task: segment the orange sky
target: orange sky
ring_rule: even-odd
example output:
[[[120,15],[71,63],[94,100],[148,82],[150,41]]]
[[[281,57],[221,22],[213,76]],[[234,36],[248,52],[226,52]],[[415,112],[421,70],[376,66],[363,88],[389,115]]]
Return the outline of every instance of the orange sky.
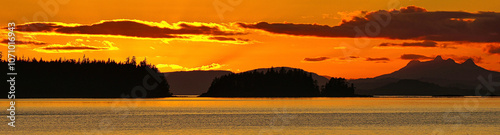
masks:
[[[325,25],[331,27],[349,23],[341,23],[342,19],[350,20],[353,16],[366,17],[363,11],[374,12],[380,10],[398,9],[412,5],[424,9],[428,12],[445,11],[467,13],[473,13],[472,17],[458,18],[459,23],[453,15],[448,18],[453,24],[469,24],[480,23],[484,14],[478,11],[500,12],[500,1],[477,0],[473,2],[460,0],[450,1],[412,0],[369,0],[336,1],[328,0],[302,1],[279,0],[273,1],[265,0],[201,0],[165,1],[150,2],[134,1],[104,1],[48,0],[46,4],[29,1],[14,1],[0,10],[1,21],[7,26],[7,22],[14,21],[19,26],[28,23],[54,24],[70,29],[57,31],[17,32],[16,40],[29,41],[33,43],[21,44],[17,47],[17,55],[28,57],[41,57],[45,59],[66,58],[81,58],[84,54],[89,58],[123,60],[129,56],[136,56],[140,60],[147,58],[150,63],[157,65],[162,72],[188,70],[227,70],[238,72],[259,68],[275,66],[286,66],[300,68],[323,75],[356,78],[372,77],[392,72],[406,65],[411,60],[403,59],[403,55],[419,55],[421,60],[428,60],[438,55],[461,62],[470,57],[474,59],[478,65],[490,70],[500,71],[500,44],[495,38],[500,34],[498,27],[486,32],[480,31],[471,31],[479,37],[468,36],[466,31],[462,38],[446,38],[447,34],[457,37],[463,36],[446,33],[439,35],[428,35],[415,38],[401,38],[396,34],[391,33],[401,14],[394,15],[388,26],[380,29],[383,33],[364,38],[345,36],[340,29],[341,36],[331,34],[330,29],[326,32],[321,29],[311,32],[310,29]],[[75,32],[74,27],[101,24],[111,24],[86,31]],[[237,23],[241,23],[258,27],[257,22],[268,22],[270,26],[255,28],[245,28]],[[5,59],[7,48],[4,43],[1,49]],[[147,33],[151,31],[168,33],[162,35]],[[409,29],[405,34],[411,33],[413,25],[408,25]],[[119,25],[112,22],[128,22]],[[357,41],[369,41],[362,45]],[[455,31],[447,29],[434,29],[445,31]],[[179,36],[174,39],[166,36]],[[1,33],[7,36],[5,29]],[[415,44],[429,45],[424,47]],[[484,33],[486,38],[481,38]],[[303,26],[298,24],[308,24]]]

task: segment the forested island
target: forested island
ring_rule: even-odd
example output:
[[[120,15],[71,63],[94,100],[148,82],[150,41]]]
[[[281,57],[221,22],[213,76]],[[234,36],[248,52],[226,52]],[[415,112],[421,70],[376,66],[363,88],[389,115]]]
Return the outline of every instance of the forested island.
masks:
[[[106,60],[91,60],[85,56],[81,59],[65,59],[47,60],[32,58],[20,58],[15,60],[15,71],[17,74],[15,77],[16,89],[15,94],[16,98],[143,98],[166,97],[171,97],[172,95],[169,90],[169,86],[163,75],[159,73],[157,68],[153,65],[147,63],[146,59],[138,63],[135,57],[127,58],[125,62],[117,62],[110,59]],[[8,61],[4,60],[0,60],[1,65],[7,65]],[[4,75],[9,71],[5,67],[2,71]],[[10,89],[4,89],[6,93]],[[7,86],[2,86],[2,88],[7,88]],[[8,83],[1,83],[4,85]]]
[[[320,92],[317,81],[313,79],[311,73],[305,71],[301,69],[294,69],[296,68],[289,69],[282,67],[280,68],[270,68],[266,71],[260,71],[256,70],[235,74],[234,73],[215,78],[207,92],[199,96],[204,97],[318,97],[322,96],[333,97],[348,97],[359,96],[354,94],[354,88],[353,84],[349,84],[344,78],[332,78]]]
[[[321,92],[321,96],[326,97],[372,97],[369,95],[361,95],[355,94],[355,87],[353,83],[349,83],[345,78],[339,77],[332,77],[326,84],[324,87]]]

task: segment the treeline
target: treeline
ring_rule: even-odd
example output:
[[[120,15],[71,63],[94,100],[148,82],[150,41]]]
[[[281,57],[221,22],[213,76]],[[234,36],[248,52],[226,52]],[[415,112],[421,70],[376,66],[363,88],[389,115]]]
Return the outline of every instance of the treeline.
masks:
[[[321,92],[321,96],[330,97],[366,97],[363,95],[359,95],[355,94],[355,89],[354,84],[350,83],[344,78],[338,77],[339,78],[333,77],[325,85]]]
[[[162,97],[169,97],[173,95],[169,92],[169,86],[163,75],[159,74],[158,69],[153,65],[147,63],[146,59],[138,63],[135,57],[128,58],[123,62],[117,62],[111,59],[105,60],[91,60],[84,56],[80,59],[64,59],[60,58],[55,60],[47,60],[32,58],[18,58],[15,62],[15,71],[11,71],[5,68],[2,71],[4,75],[8,72],[16,72],[15,81],[16,79],[16,98],[123,98],[139,98]],[[0,60],[1,65],[7,66],[8,61],[4,60]],[[14,76],[7,76],[6,79]],[[8,88],[6,85],[1,88]]]
[[[235,74],[225,75],[214,79],[208,91],[199,96],[206,97],[307,97],[330,96],[346,96],[350,97],[355,96],[354,91],[354,86],[342,78],[332,78],[320,92],[317,81],[313,79],[311,73],[305,71],[300,69],[286,69],[283,67],[278,69],[270,68],[264,72],[260,72],[256,70]]]

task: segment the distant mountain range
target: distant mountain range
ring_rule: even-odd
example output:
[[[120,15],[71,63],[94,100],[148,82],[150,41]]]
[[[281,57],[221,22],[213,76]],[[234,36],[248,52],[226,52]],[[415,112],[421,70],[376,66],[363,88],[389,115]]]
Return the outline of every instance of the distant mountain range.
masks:
[[[457,63],[452,59],[443,60],[441,56],[437,56],[434,60],[422,62],[417,60],[410,61],[406,66],[392,73],[379,76],[372,78],[350,80],[351,83],[354,83],[357,88],[356,93],[358,94],[381,95],[475,95],[475,87],[481,84],[478,78],[480,75],[487,79],[490,74],[494,80],[500,79],[500,72],[490,71],[478,66],[470,58],[461,64]],[[496,94],[500,93],[497,90]]]
[[[179,72],[170,72],[164,73],[170,87],[170,91],[175,95],[199,95],[206,92],[209,88],[214,78],[233,73],[234,72],[228,71],[181,71]],[[318,84],[320,87],[326,84],[330,80],[327,78],[319,75],[315,73],[310,72],[312,75],[313,79],[317,80]],[[267,72],[267,68],[260,68],[258,69],[253,69],[259,72]],[[285,67],[284,66],[285,70],[290,70],[295,68]],[[274,67],[277,69],[281,69],[283,67]],[[248,71],[253,71],[252,69]]]
[[[500,72],[487,70],[476,65],[471,58],[462,63],[457,63],[452,59],[443,60],[441,56],[437,56],[434,60],[421,62],[417,60],[410,61],[406,66],[392,73],[382,75],[372,78],[348,80],[356,87],[356,94],[365,95],[453,95],[477,95],[475,89],[482,82],[477,78],[481,76],[487,80],[491,74],[493,80],[500,80]],[[170,86],[170,91],[176,95],[200,95],[208,90],[214,78],[233,73],[229,71],[182,71],[180,72],[170,72],[164,74]],[[321,76],[315,73],[308,72],[312,74],[312,78],[317,81],[320,88],[329,81],[329,77]],[[268,68],[253,69],[262,72],[267,72]],[[492,94],[495,95],[500,95],[500,89]],[[290,67],[283,67],[287,70],[294,69]],[[484,90],[480,93],[485,94]],[[280,66],[275,69],[280,69]]]

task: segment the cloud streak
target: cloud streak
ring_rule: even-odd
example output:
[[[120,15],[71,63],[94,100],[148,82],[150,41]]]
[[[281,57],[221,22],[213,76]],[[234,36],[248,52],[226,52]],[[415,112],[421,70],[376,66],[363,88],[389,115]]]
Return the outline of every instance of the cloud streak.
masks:
[[[500,46],[498,45],[488,45],[487,47],[486,45],[485,51],[490,54],[496,54],[500,55]]]
[[[367,59],[366,57],[366,61],[374,61],[385,62],[390,61],[390,59],[385,57],[375,58],[368,57]]]
[[[203,66],[190,68],[181,66],[180,65],[172,64],[160,64],[156,65],[156,67],[161,68],[170,68],[174,70],[187,71],[202,71],[213,70],[218,69],[227,65],[216,64],[218,63],[211,63],[213,64]]]
[[[41,47],[35,48],[33,50],[38,52],[49,53],[71,53],[75,52],[94,51],[115,50],[119,50],[120,49],[112,45],[115,43],[108,41],[103,41],[99,43],[103,44],[101,46],[87,45],[77,41],[73,42],[69,42],[64,45],[58,44],[53,44]]]
[[[188,40],[194,37],[207,36],[205,39],[220,41],[234,41],[235,44],[241,44],[250,41],[246,39],[227,37],[225,36],[230,36],[245,35],[246,33],[232,29],[225,25],[211,23],[189,22],[180,22],[171,24],[164,22],[159,23],[136,20],[128,20],[121,19],[117,20],[107,20],[92,24],[71,24],[56,22],[36,22],[19,25],[16,26],[16,31],[43,34],[51,34],[49,33],[74,35],[75,34],[109,36],[115,36],[137,38],[169,39],[183,39]]]
[[[395,46],[404,47],[438,47],[436,42],[432,41],[425,41],[421,42],[404,42],[399,44],[393,43],[382,43],[378,46],[383,47]]]
[[[320,61],[324,61],[330,59],[329,57],[318,57],[314,58],[304,58],[304,61],[316,62]]]
[[[400,58],[404,60],[420,60],[433,59],[432,57],[428,57],[423,55],[415,54],[402,54]]]
[[[32,41],[20,40],[16,40],[15,43],[17,45],[46,45],[47,43],[39,41]],[[9,40],[7,39],[3,39],[0,43],[4,44],[8,44]]]

